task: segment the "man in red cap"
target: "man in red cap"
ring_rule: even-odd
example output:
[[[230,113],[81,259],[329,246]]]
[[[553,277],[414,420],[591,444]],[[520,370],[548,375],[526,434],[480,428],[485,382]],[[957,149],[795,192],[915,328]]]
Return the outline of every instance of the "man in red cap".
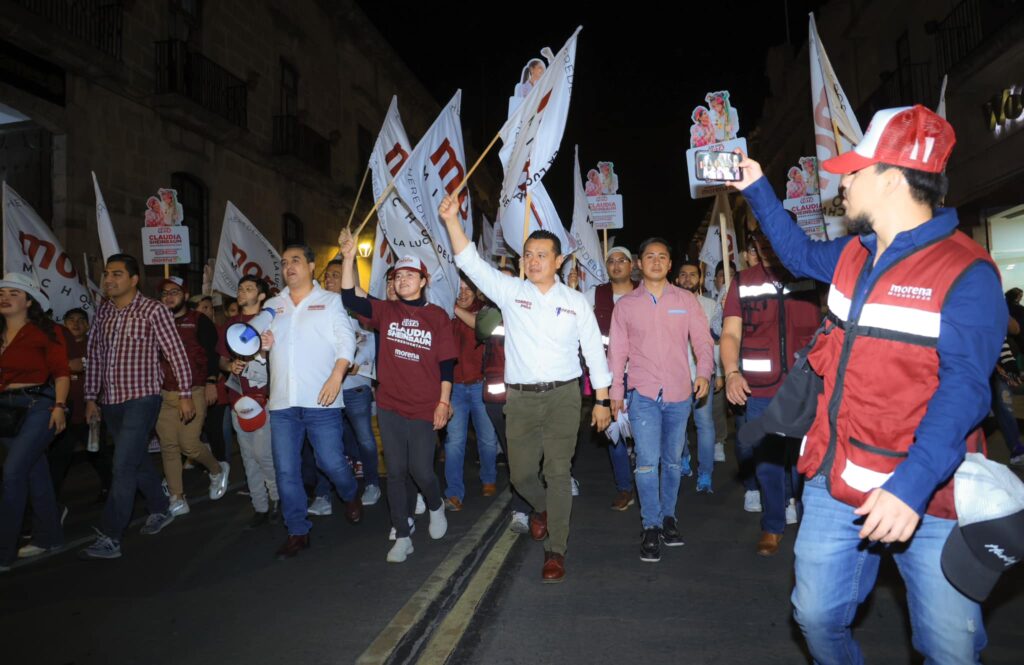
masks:
[[[977,427],[990,408],[988,377],[998,355],[1007,317],[996,267],[984,249],[959,231],[956,211],[941,207],[948,186],[944,169],[956,138],[947,120],[921,106],[879,110],[856,149],[821,164],[826,171],[842,174],[843,197],[851,235],[823,243],[810,241],[785,212],[754,159],[743,158],[741,189],[781,260],[792,273],[831,283],[826,320],[807,358],[825,382],[814,420],[803,442],[799,468],[806,477],[803,522],[795,546],[794,616],[805,636],[813,659],[819,663],[862,662],[862,656],[849,628],[857,608],[874,587],[882,552],[892,552],[906,585],[914,645],[929,662],[976,662],[986,642],[980,606],[948,583],[940,567],[941,549],[956,523],[951,477],[968,450],[978,445]]]

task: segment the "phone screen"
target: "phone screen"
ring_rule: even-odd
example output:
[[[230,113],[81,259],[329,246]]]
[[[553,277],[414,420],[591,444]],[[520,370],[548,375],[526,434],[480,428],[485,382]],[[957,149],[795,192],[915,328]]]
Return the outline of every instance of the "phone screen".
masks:
[[[733,152],[722,152],[698,151],[694,154],[695,160],[695,171],[697,179],[706,181],[729,182],[741,180],[742,176],[739,165],[740,155]]]

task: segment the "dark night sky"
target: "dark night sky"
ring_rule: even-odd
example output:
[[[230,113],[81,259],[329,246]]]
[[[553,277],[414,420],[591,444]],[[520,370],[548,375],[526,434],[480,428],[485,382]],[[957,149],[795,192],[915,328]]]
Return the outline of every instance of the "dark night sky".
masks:
[[[506,118],[507,103],[525,62],[546,46],[557,52],[578,24],[584,26],[578,40],[573,95],[566,130],[555,166],[543,179],[566,227],[571,223],[573,146],[579,143],[581,168],[585,171],[601,159],[615,162],[626,223],[619,237],[633,247],[650,234],[666,236],[681,252],[711,202],[689,199],[683,155],[689,146],[690,113],[708,91],[728,89],[739,113],[741,137],[754,127],[769,89],[763,66],[767,48],[786,42],[786,4],[794,47],[806,40],[807,12],[813,0],[773,0],[755,3],[718,2],[717,12],[686,9],[692,20],[684,22],[663,15],[664,3],[622,3],[618,12],[591,16],[581,5],[537,6],[530,11],[537,23],[529,27],[522,23],[499,25],[479,2],[448,2],[440,12],[435,3],[404,3],[393,0],[358,0],[359,5],[440,104],[448,100],[456,88],[463,88],[462,119],[466,141],[479,151],[497,132]],[[450,34],[460,49],[448,52],[437,46],[441,34]],[[501,176],[496,148],[488,157],[496,178]]]

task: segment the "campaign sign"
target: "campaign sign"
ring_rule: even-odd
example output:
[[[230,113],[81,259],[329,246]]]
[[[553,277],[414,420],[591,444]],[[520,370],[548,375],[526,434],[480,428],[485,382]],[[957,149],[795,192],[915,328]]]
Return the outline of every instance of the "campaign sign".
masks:
[[[611,195],[586,196],[590,217],[596,230],[607,229],[616,229],[623,228],[622,196],[618,194]]]
[[[820,198],[817,194],[794,198],[788,198],[783,203],[784,208],[796,216],[797,223],[808,237],[818,240],[825,240],[824,220]]]
[[[697,173],[695,159],[695,153],[704,151],[717,152],[741,149],[747,154],[747,144],[745,138],[737,138],[731,140],[688,149],[686,153],[686,162],[690,194],[693,199],[712,197],[720,193],[733,191],[729,183],[701,180],[696,177]]]
[[[143,263],[148,265],[188,264],[191,260],[190,255],[189,230],[187,226],[176,226],[142,227],[142,237]]]

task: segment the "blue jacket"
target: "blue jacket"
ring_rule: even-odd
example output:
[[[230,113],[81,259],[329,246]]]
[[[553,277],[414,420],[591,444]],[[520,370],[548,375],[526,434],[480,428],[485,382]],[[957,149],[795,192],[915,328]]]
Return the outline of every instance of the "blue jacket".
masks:
[[[882,487],[922,515],[934,490],[953,474],[965,456],[965,438],[989,412],[991,397],[989,377],[995,365],[1009,321],[998,273],[988,265],[978,265],[967,270],[952,289],[942,309],[942,320],[937,348],[939,356],[939,385],[917,430],[906,459]],[[807,237],[784,209],[766,178],[762,177],[743,192],[777,255],[794,275],[830,283],[842,250],[848,242],[861,242],[873,257],[878,249],[876,235],[848,236],[825,242],[814,241]],[[857,317],[874,282],[871,274],[878,274],[919,247],[943,236],[958,228],[956,210],[943,208],[936,211],[935,217],[914,229],[897,234],[852,298],[850,317]]]

